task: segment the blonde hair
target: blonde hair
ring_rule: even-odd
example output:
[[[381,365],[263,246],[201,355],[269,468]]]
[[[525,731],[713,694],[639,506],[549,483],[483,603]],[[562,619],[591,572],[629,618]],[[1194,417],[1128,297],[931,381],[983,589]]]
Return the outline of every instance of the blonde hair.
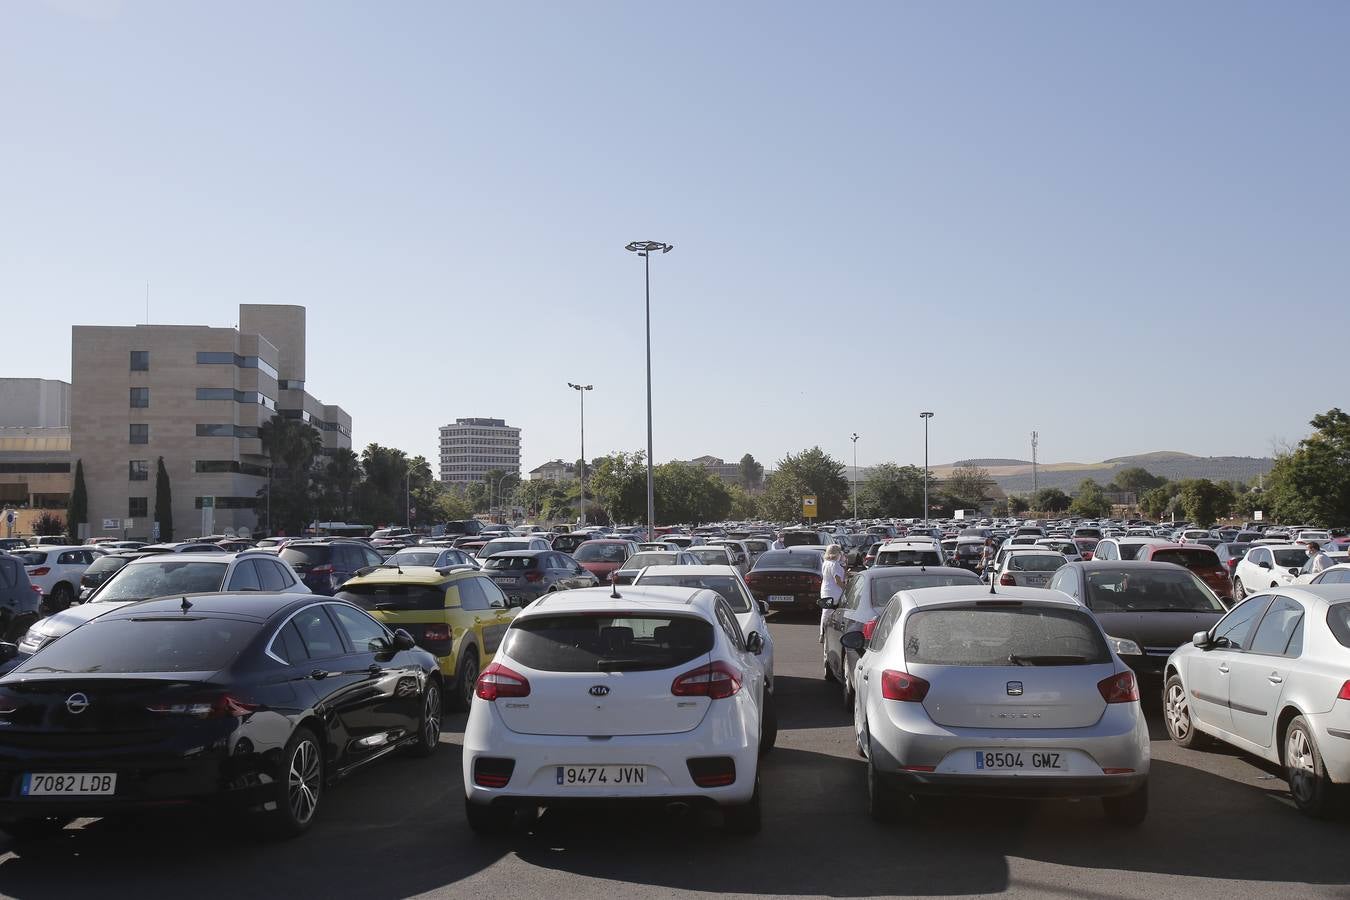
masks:
[[[825,559],[830,560],[837,559],[841,554],[840,546],[836,544],[831,544],[827,549],[824,555]]]

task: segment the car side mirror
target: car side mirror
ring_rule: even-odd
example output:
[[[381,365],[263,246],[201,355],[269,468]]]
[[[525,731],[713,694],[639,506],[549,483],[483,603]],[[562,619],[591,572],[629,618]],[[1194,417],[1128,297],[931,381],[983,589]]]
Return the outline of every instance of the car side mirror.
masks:
[[[1272,568],[1271,562],[1263,561],[1258,564],[1260,568],[1268,570]]]
[[[770,609],[769,605],[766,601],[760,600],[757,601],[758,605],[761,615],[767,615]]]
[[[1193,645],[1201,649],[1208,649],[1210,645],[1210,637],[1208,631],[1199,631],[1194,634],[1192,640]]]
[[[1296,576],[1300,574],[1302,570],[1298,567],[1290,567],[1289,572]]]
[[[862,632],[856,631],[844,632],[840,639],[841,646],[846,650],[861,653],[865,650],[866,640]]]
[[[393,633],[392,649],[396,651],[410,650],[416,647],[416,642],[409,632],[399,627]]]
[[[751,631],[746,638],[746,647],[749,652],[758,655],[762,653],[765,647],[765,643],[763,638],[758,631]]]

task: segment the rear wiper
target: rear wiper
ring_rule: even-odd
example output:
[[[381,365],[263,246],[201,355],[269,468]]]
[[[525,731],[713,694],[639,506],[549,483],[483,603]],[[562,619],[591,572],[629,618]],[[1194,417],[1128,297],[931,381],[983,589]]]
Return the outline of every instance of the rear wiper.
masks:
[[[1048,655],[1020,656],[1016,654],[1009,654],[1008,661],[1011,665],[1024,666],[1050,665],[1063,664],[1081,664],[1091,662],[1091,657],[1076,655]]]

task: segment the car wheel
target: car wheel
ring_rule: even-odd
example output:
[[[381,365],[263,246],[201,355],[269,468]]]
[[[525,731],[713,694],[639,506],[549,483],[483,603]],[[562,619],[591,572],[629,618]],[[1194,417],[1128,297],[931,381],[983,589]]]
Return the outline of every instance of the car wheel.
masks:
[[[892,824],[900,820],[901,814],[901,795],[886,780],[882,774],[878,772],[869,754],[867,769],[868,814],[874,821],[884,824]]]
[[[1290,792],[1298,808],[1307,815],[1318,818],[1324,818],[1332,812],[1335,788],[1328,777],[1311,729],[1304,716],[1298,716],[1289,724],[1285,737],[1284,763]]]
[[[837,677],[831,669],[829,665],[828,656],[826,651],[822,649],[822,658],[823,676],[826,682],[832,683],[837,681]]]
[[[846,657],[841,662],[841,676],[840,680],[843,700],[842,708],[846,711],[850,712],[854,710],[856,692],[853,688]]]
[[[775,747],[778,730],[778,719],[776,711],[776,702],[771,691],[765,690],[763,702],[760,743],[758,753],[762,756],[768,753]]]
[[[724,829],[731,834],[750,835],[757,834],[761,829],[762,820],[761,813],[761,799],[760,780],[757,773],[755,782],[754,791],[750,800],[743,804],[737,804],[723,807]]]
[[[461,652],[464,654],[457,674],[453,702],[454,709],[461,712],[468,711],[475,692],[476,682],[479,673],[478,652],[476,647],[469,645]]]
[[[417,757],[426,757],[434,753],[439,745],[442,726],[442,709],[441,690],[439,682],[435,678],[428,680],[424,695],[418,731],[418,740],[412,747],[411,754]]]
[[[1147,816],[1148,808],[1148,795],[1147,782],[1127,795],[1102,798],[1103,810],[1108,820],[1115,825],[1133,827],[1141,825]]]
[[[1240,602],[1245,598],[1246,594],[1245,589],[1240,578],[1234,578],[1234,597],[1235,603]]]
[[[65,817],[29,817],[0,822],[0,829],[16,842],[25,842],[45,839],[53,837],[61,832],[72,819]]]
[[[1166,728],[1172,741],[1183,748],[1199,749],[1207,745],[1206,737],[1195,729],[1186,689],[1179,675],[1172,675],[1166,681],[1163,693],[1163,709]]]
[[[69,607],[74,597],[74,590],[67,582],[58,582],[53,589],[47,603],[49,612],[53,614],[63,611]]]
[[[510,828],[514,821],[514,811],[508,807],[477,804],[465,799],[465,817],[472,831],[481,836],[494,836],[502,834]]]
[[[284,751],[281,777],[277,784],[278,792],[269,830],[272,837],[282,838],[295,837],[309,829],[317,815],[325,787],[323,751],[316,733],[307,727],[301,727],[293,734]]]

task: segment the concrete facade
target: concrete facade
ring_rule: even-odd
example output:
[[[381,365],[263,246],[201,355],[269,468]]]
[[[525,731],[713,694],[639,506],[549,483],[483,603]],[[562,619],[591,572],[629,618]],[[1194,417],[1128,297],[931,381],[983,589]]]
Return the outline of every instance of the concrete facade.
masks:
[[[0,378],[0,427],[68,428],[70,423],[70,384],[59,380],[32,378]]]
[[[71,457],[83,461],[89,500],[89,536],[113,535],[152,539],[157,460],[163,458],[170,482],[175,539],[220,532],[254,532],[266,523],[259,494],[267,485],[267,463],[257,429],[275,414],[303,419],[320,431],[326,451],[350,446],[351,417],[338,407],[322,405],[304,390],[304,307],[243,305],[239,308],[241,329],[198,326],[142,325],[123,327],[77,326],[72,329],[72,378]]]
[[[528,474],[529,480],[534,481],[548,480],[558,482],[575,481],[577,477],[575,463],[567,462],[560,460],[554,460],[532,469]]]
[[[486,474],[494,469],[519,475],[521,454],[521,429],[508,426],[500,419],[477,418],[463,418],[450,425],[440,427],[440,479],[443,483],[462,484],[485,480]]]

